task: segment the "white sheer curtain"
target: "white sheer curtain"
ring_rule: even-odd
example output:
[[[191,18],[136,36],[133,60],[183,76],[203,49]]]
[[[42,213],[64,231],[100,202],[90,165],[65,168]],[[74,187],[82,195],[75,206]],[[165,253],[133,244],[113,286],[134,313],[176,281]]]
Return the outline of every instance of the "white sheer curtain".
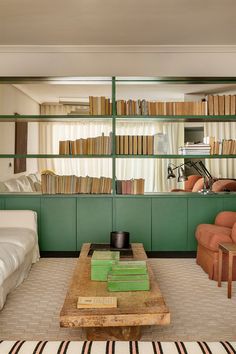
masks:
[[[230,139],[236,139],[236,122],[205,122],[204,125],[204,136],[210,136],[215,137],[215,140]],[[206,166],[209,170],[212,176],[219,178],[236,178],[235,159],[228,158],[230,159],[206,159],[205,162]]]
[[[62,122],[58,123],[50,122],[40,123],[39,135],[40,147],[40,154],[59,154],[59,141],[68,140],[75,140],[81,138],[95,137],[102,134],[109,135],[112,129],[111,121],[102,121],[96,122],[85,119],[78,122]],[[111,159],[105,158],[55,158],[51,159],[41,159],[39,162],[39,170],[50,169],[61,175],[70,175],[98,177],[103,176],[108,177],[112,177],[112,164]]]
[[[176,187],[176,180],[167,180],[167,169],[168,163],[179,164],[181,160],[176,160],[148,158],[121,159],[117,158],[116,163],[116,175],[117,179],[144,178],[145,180],[145,192],[164,192]],[[154,121],[138,121],[130,119],[128,123],[120,121],[117,124],[116,135],[153,135],[159,133],[163,133],[167,134],[168,140],[168,154],[177,154],[178,148],[179,146],[183,145],[184,137],[184,127],[183,123],[165,123]]]

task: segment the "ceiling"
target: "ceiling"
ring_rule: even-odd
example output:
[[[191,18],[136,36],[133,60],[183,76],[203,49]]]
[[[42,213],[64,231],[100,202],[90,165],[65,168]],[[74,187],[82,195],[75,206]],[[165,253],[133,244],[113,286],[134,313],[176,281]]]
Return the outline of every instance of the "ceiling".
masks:
[[[235,19],[236,7],[236,0],[128,0],[19,0],[0,0],[0,45],[236,45],[236,23]]]

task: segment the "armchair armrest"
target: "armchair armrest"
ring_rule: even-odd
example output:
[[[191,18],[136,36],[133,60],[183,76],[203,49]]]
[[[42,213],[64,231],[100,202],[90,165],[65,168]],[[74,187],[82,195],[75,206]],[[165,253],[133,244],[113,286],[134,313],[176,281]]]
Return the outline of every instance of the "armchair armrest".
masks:
[[[236,224],[236,212],[230,211],[223,211],[219,213],[218,213],[215,219],[215,223],[216,225],[221,226],[232,228],[234,224],[235,222]]]

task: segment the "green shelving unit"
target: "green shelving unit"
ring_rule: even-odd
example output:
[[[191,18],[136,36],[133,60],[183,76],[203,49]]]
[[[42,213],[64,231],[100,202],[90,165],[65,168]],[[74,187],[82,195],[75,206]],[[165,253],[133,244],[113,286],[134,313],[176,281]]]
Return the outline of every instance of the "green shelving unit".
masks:
[[[134,84],[141,81],[145,83],[174,83],[178,84],[195,83],[203,84],[218,83],[232,84],[236,82],[236,78],[139,78],[111,77],[102,79],[98,78],[94,80],[110,83],[111,87],[112,107],[112,112],[111,116],[77,115],[64,116],[58,115],[43,116],[29,115],[0,115],[0,122],[17,122],[21,121],[36,122],[74,122],[82,120],[91,121],[110,121],[112,134],[112,155],[71,155],[49,154],[0,154],[0,158],[6,159],[11,158],[44,159],[112,159],[112,186],[113,191],[111,195],[43,195],[39,193],[25,194],[0,194],[0,209],[31,209],[37,212],[38,217],[40,250],[45,251],[79,251],[83,242],[109,242],[109,235],[111,230],[122,230],[130,232],[132,242],[142,242],[146,250],[159,251],[196,251],[196,243],[194,233],[196,225],[205,222],[212,222],[218,211],[225,210],[236,210],[236,193],[221,193],[210,195],[200,195],[196,193],[156,193],[141,195],[115,195],[116,160],[122,159],[235,159],[236,155],[179,155],[175,154],[157,155],[115,155],[115,136],[119,122],[176,122],[229,122],[236,121],[236,115],[214,116],[146,116],[120,116],[116,115],[116,90],[119,84],[130,82]],[[13,81],[17,82],[18,78],[0,78],[0,84]],[[51,81],[59,82],[61,78],[52,78]],[[67,82],[74,82],[71,77]],[[31,83],[34,78],[28,78]]]

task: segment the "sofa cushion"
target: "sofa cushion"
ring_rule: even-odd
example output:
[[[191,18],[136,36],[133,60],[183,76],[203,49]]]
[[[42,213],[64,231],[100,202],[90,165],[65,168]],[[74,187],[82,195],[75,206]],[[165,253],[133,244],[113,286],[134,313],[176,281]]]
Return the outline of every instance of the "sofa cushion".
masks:
[[[197,180],[192,189],[192,192],[198,192],[202,189],[203,189],[204,180],[201,176],[201,178]]]
[[[199,244],[200,244],[208,249],[213,251],[216,252],[218,251],[219,243],[225,242],[230,243],[234,242],[232,241],[231,235],[232,229],[230,228],[216,225],[208,224],[201,224],[197,226],[196,232],[195,234]]]
[[[7,243],[16,245],[24,250],[25,254],[32,250],[32,249],[35,245],[37,242],[37,237],[36,233],[32,230],[25,228],[19,228],[15,227],[17,228],[0,228],[0,248],[2,247],[2,243]]]
[[[21,191],[24,192],[33,192],[34,190],[32,188],[28,178],[25,176],[21,176],[17,178],[17,183],[19,184],[20,188]]]
[[[5,192],[9,191],[8,190],[8,189],[5,184],[4,182],[0,182],[0,193]]]
[[[17,183],[17,179],[9,179],[9,180],[4,182],[4,184],[6,187],[8,192],[21,192],[20,185]]]
[[[6,243],[1,242],[0,247],[0,285],[2,284],[4,280],[16,270],[24,260],[25,254],[26,253],[24,249],[14,244]]]

